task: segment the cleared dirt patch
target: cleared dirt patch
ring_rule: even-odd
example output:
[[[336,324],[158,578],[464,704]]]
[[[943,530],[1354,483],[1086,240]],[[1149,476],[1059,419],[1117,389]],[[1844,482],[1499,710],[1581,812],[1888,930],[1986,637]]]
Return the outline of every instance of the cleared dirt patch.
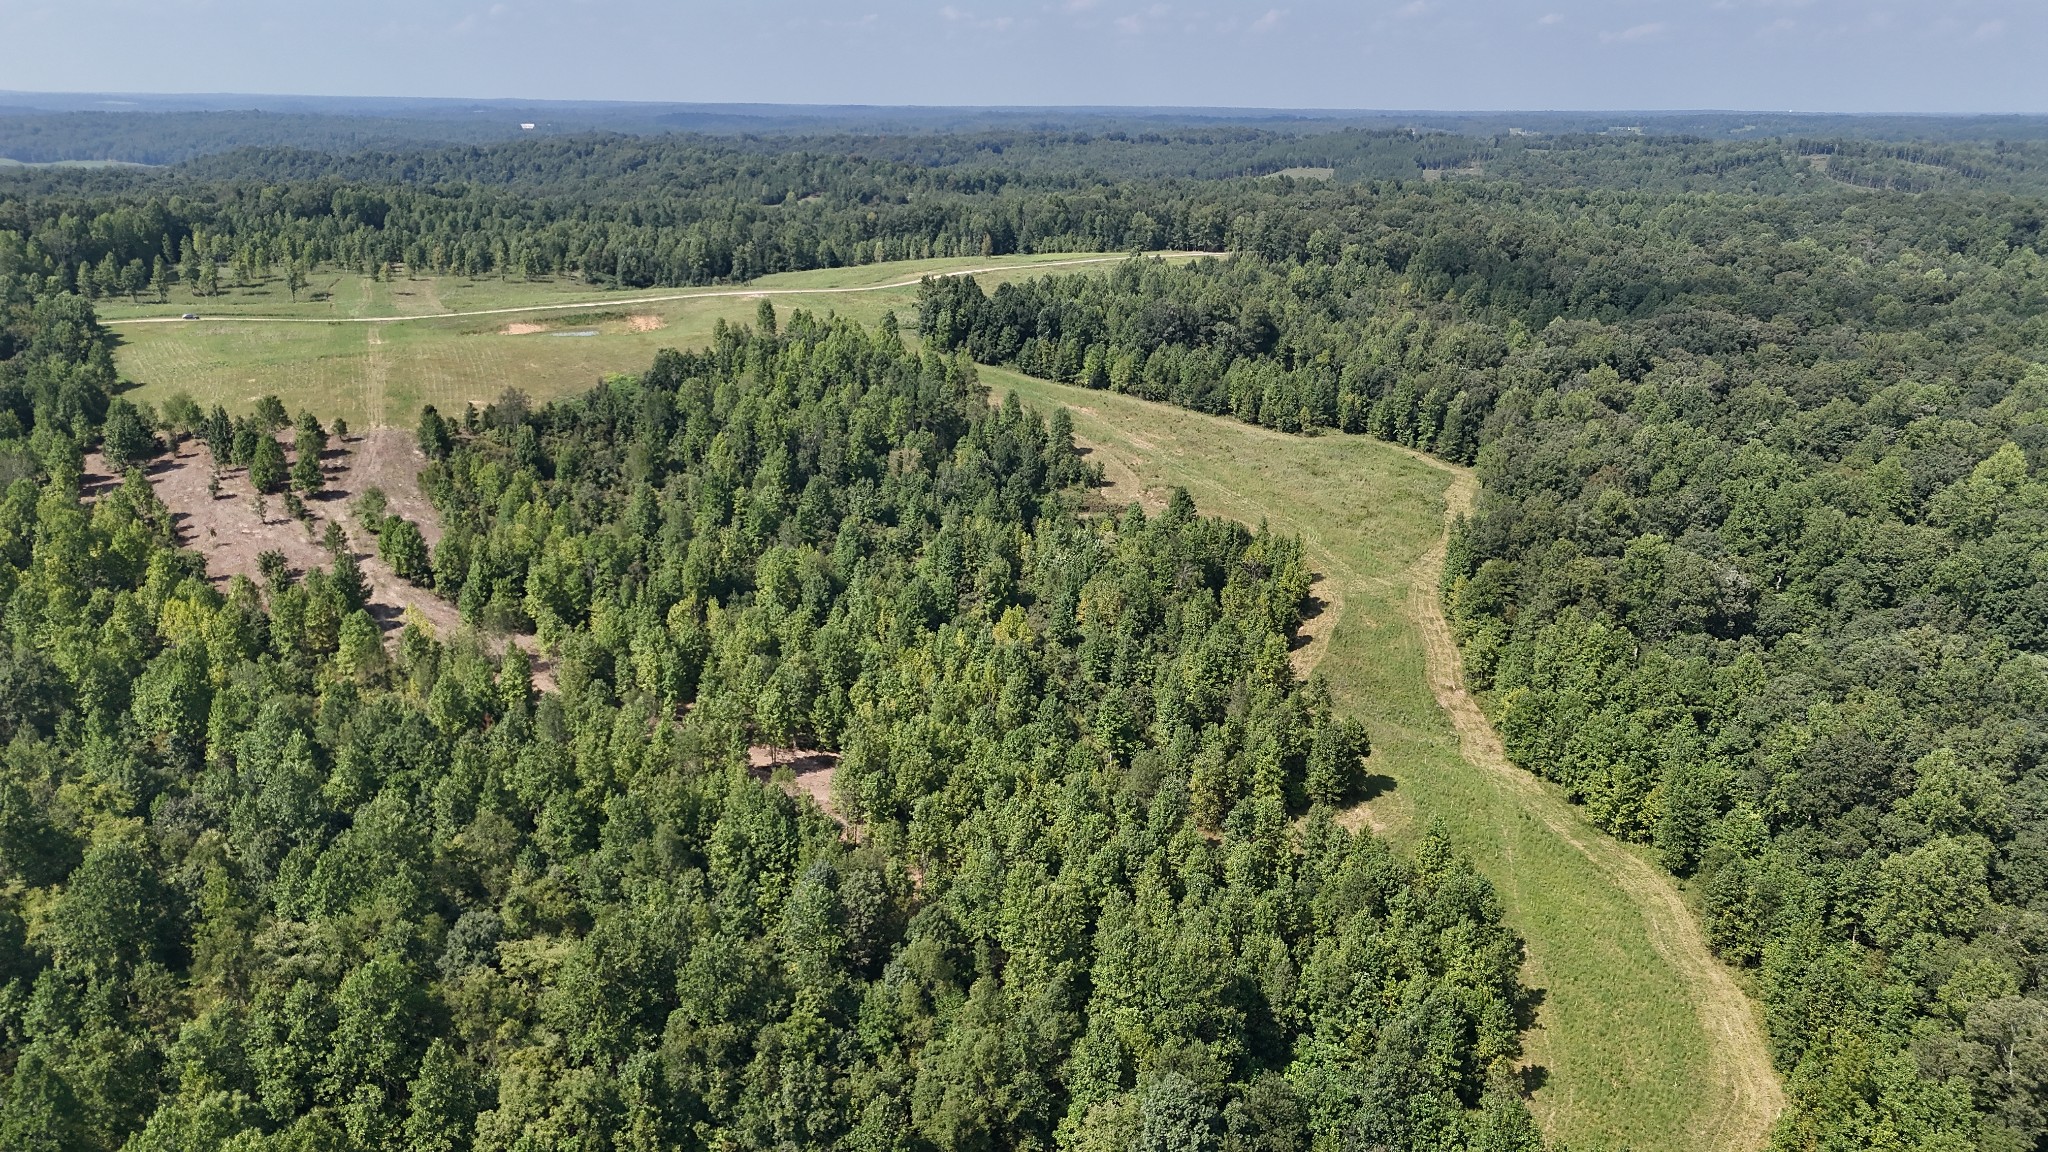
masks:
[[[429,546],[437,545],[443,532],[436,511],[419,482],[419,472],[427,463],[412,432],[395,428],[375,428],[351,438],[349,455],[332,483],[352,497],[374,486],[385,492],[388,512],[416,522]]]
[[[321,541],[329,522],[339,522],[371,588],[368,609],[391,640],[408,619],[422,620],[443,641],[464,628],[457,606],[400,578],[376,555],[375,540],[353,522],[348,501],[371,485],[385,489],[388,510],[415,522],[431,546],[443,535],[437,514],[418,483],[418,470],[424,463],[408,431],[377,428],[330,449],[323,461],[327,487],[309,503],[310,524],[287,516],[281,494],[258,501],[242,467],[220,469],[217,496],[210,488],[215,469],[209,449],[192,440],[150,463],[145,474],[170,512],[179,543],[206,556],[209,578],[222,587],[238,574],[262,584],[259,555],[272,549],[282,554],[296,576],[334,561]],[[92,497],[117,483],[117,477],[101,455],[86,457],[83,490]],[[545,691],[553,686],[550,664],[539,658],[535,638],[522,634],[508,638],[533,655],[535,685]],[[490,647],[499,652],[507,638],[492,638]]]
[[[1327,653],[1334,629],[1344,613],[1342,589],[1337,582],[1317,572],[1310,589],[1309,599],[1303,610],[1301,623],[1292,644],[1291,662],[1298,677],[1306,680]]]
[[[844,827],[846,822],[834,805],[831,788],[839,759],[838,753],[822,751],[755,745],[748,748],[749,769],[764,780],[774,780],[784,767],[790,773],[780,783],[786,793],[796,799],[808,798],[826,815]]]
[[[650,332],[662,329],[666,326],[666,320],[658,315],[646,314],[628,316],[625,323],[630,331],[638,333]]]
[[[536,334],[546,330],[545,326],[541,324],[528,322],[514,322],[505,325],[499,329],[500,334],[514,336]]]
[[[1104,451],[1101,446],[1076,436],[1075,443],[1085,463],[1101,464],[1103,471],[1103,484],[1088,494],[1088,503],[1100,510],[1119,512],[1136,502],[1149,515],[1163,511],[1167,506],[1170,493],[1164,488],[1146,486],[1131,465],[1115,453]]]
[[[238,574],[262,583],[258,557],[271,549],[282,553],[296,573],[331,564],[332,558],[318,540],[324,529],[323,509],[316,511],[311,535],[303,524],[286,515],[281,497],[267,497],[260,510],[243,468],[223,471],[217,497],[208,490],[213,468],[210,454],[205,447],[189,442],[175,452],[151,462],[145,471],[157,494],[170,511],[179,542],[207,557],[209,578],[221,586]],[[87,456],[85,492],[93,495],[115,482],[115,475],[102,456]]]

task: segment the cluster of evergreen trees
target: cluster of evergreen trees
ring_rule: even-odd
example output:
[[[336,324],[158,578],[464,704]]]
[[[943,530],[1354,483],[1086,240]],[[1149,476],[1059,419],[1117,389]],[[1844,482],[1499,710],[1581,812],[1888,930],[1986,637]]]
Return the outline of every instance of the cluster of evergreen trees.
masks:
[[[533,142],[505,149],[341,159],[310,152],[240,154],[195,172],[161,176],[94,175],[0,187],[0,235],[15,233],[0,256],[85,295],[139,295],[181,281],[203,294],[294,270],[337,267],[375,273],[399,263],[416,272],[485,276],[568,276],[623,286],[684,285],[747,279],[775,272],[916,258],[1044,251],[1179,247],[1218,249],[1235,242],[1228,212],[1196,191],[1163,184],[1068,178],[1025,181],[1003,171],[935,169],[856,155],[760,151],[723,144],[582,140]]]
[[[2041,203],[1979,194],[1832,200],[1541,192],[1472,185],[1410,191],[1327,217],[1298,260],[1247,253],[1176,269],[1136,261],[1110,274],[1006,284],[990,295],[966,280],[928,283],[919,317],[930,342],[1043,374],[1296,430],[1359,430],[1479,465],[1482,501],[1454,544],[1445,587],[1475,686],[1487,692],[1512,758],[1563,785],[1612,833],[1653,844],[1670,867],[1700,884],[1712,943],[1732,962],[1756,967],[1775,1054],[1795,1093],[1782,1147],[2036,1148],[2048,1133],[2048,570],[2041,561],[2048,500],[2048,264]]]
[[[467,422],[427,421],[431,489],[450,522],[432,571],[473,617],[536,623],[554,650],[556,691],[536,693],[526,656],[407,627],[387,651],[352,566],[213,587],[139,472],[87,502],[77,463],[106,409],[104,341],[82,300],[11,296],[0,551],[0,1146],[32,1152],[87,1149],[1012,1148],[1537,1147],[1513,1068],[1526,1007],[1518,943],[1487,885],[1433,836],[1408,860],[1330,819],[1358,784],[1366,741],[1287,660],[1307,579],[1298,543],[1197,516],[1184,495],[1160,516],[1083,517],[1073,485],[1085,475],[1065,428],[1013,405],[990,410],[967,363],[801,314],[780,333],[724,328],[708,353],[663,355],[647,374],[535,412],[513,396]],[[746,769],[755,741],[840,749],[834,820]]]

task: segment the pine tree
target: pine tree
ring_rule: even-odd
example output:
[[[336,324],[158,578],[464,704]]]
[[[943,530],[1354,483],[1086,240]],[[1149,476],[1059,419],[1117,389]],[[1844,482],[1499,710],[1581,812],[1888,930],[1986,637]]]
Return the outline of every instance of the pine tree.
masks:
[[[292,486],[305,497],[313,497],[323,488],[325,479],[317,451],[310,450],[301,443],[291,473]]]
[[[432,571],[428,550],[419,528],[412,522],[400,516],[391,516],[386,521],[383,529],[379,534],[379,554],[399,577],[415,584],[432,585]]]
[[[115,467],[124,469],[140,463],[154,455],[157,449],[157,440],[135,405],[124,399],[117,398],[111,402],[103,429],[103,449],[108,459]]]
[[[453,446],[454,439],[447,423],[431,404],[422,408],[417,431],[418,444],[421,451],[429,460],[445,459]]]
[[[352,611],[362,608],[370,601],[371,588],[353,551],[344,549],[338,554],[332,570],[334,583],[348,609]]]
[[[257,437],[248,466],[248,477],[253,487],[260,493],[274,492],[285,479],[287,474],[283,450],[274,437],[264,434]]]

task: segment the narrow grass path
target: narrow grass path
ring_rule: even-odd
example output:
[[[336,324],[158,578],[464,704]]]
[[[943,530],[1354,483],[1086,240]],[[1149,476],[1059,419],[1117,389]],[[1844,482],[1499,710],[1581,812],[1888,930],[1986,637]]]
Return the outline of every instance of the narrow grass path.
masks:
[[[1412,841],[1432,818],[1445,821],[1456,843],[1494,883],[1529,952],[1525,980],[1543,996],[1524,1056],[1538,1083],[1531,1104],[1547,1136],[1580,1152],[1595,1149],[1751,1151],[1761,1147],[1784,1102],[1753,1006],[1728,970],[1711,956],[1672,879],[1641,854],[1597,831],[1552,788],[1508,763],[1491,728],[1469,694],[1435,593],[1449,518],[1470,506],[1477,484],[1468,472],[1363,436],[1297,437],[1122,396],[1053,384],[986,368],[983,379],[1043,407],[1067,406],[1079,435],[1116,484],[1114,497],[1155,502],[1172,486],[1186,487],[1203,510],[1299,535],[1327,589],[1322,594],[1335,621],[1317,664],[1339,702],[1368,723],[1375,743],[1369,769],[1394,783],[1354,816],[1397,841]]]

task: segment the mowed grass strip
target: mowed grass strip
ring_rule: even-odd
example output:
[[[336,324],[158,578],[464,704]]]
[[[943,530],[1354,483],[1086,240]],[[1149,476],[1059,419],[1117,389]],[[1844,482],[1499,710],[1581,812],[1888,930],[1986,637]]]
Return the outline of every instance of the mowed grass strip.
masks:
[[[984,283],[1061,271],[1102,271],[1124,257],[1096,252],[897,262],[769,276],[743,286],[596,292],[581,284],[437,278],[378,280],[352,274],[318,273],[311,280],[325,298],[290,302],[279,282],[203,300],[177,295],[166,305],[101,301],[100,315],[113,322],[197,312],[199,321],[116,324],[118,370],[135,385],[130,398],[155,404],[182,390],[204,405],[246,412],[255,397],[274,392],[292,411],[306,409],[359,426],[412,425],[423,403],[458,412],[468,402],[486,403],[513,386],[540,400],[588,388],[609,374],[643,371],[660,348],[703,346],[718,320],[751,324],[763,291],[783,316],[799,308],[875,322],[892,309],[907,321],[914,315],[917,277],[977,269]],[[258,323],[256,317],[346,321],[379,316],[419,317],[384,323]],[[542,308],[504,315],[426,318],[431,312]],[[654,303],[630,302],[663,294],[686,297]]]
[[[986,272],[991,275],[1102,266],[1126,258],[1119,253],[1069,252],[985,257],[948,257],[773,274],[745,283],[693,287],[597,288],[578,280],[410,275],[401,269],[389,281],[347,271],[323,269],[310,274],[308,286],[293,297],[275,274],[256,284],[231,286],[212,298],[196,296],[185,284],[173,287],[166,303],[111,297],[97,302],[100,318],[110,321],[171,318],[193,311],[210,318],[228,317],[351,320],[382,316],[418,316],[512,308],[584,308],[657,297],[859,290],[897,284],[923,276]],[[1201,254],[1172,252],[1149,254],[1160,259],[1189,260]]]
[[[1524,1059],[1540,1070],[1532,1105],[1547,1135],[1578,1150],[1719,1148],[1748,1144],[1755,1134],[1720,1130],[1729,1105],[1708,1070],[1714,1057],[1689,985],[1653,942],[1644,908],[1614,883],[1608,869],[1547,825],[1532,805],[1551,804],[1590,846],[1602,837],[1546,785],[1525,796],[1461,756],[1459,738],[1429,686],[1424,644],[1409,602],[1418,582],[1433,596],[1449,475],[1442,466],[1380,441],[1336,434],[1296,437],[1111,393],[1088,391],[985,367],[983,380],[1044,409],[1065,405],[1073,414],[1076,430],[1130,493],[1130,476],[1155,499],[1173,486],[1187,487],[1200,509],[1302,536],[1338,620],[1319,667],[1339,703],[1368,724],[1374,742],[1369,771],[1394,783],[1355,817],[1397,842],[1411,843],[1432,818],[1444,819],[1456,843],[1497,886],[1511,921],[1528,943],[1527,982],[1543,993]]]

